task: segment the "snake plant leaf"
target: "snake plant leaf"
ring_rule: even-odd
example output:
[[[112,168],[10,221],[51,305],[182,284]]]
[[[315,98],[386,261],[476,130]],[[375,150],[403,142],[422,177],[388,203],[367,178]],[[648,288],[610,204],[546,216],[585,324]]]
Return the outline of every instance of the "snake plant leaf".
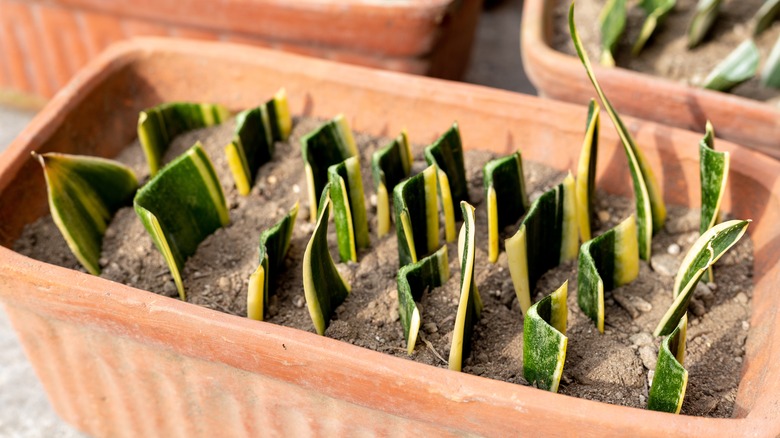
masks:
[[[342,262],[352,261],[357,263],[357,248],[365,248],[369,246],[370,242],[362,179],[358,157],[353,156],[338,164],[329,167],[328,172],[330,188],[330,194],[333,205],[339,253]]]
[[[346,298],[350,292],[350,286],[342,277],[338,271],[328,249],[327,232],[331,206],[330,188],[326,186],[321,198],[321,206],[313,234],[304,252],[303,271],[304,293],[309,313],[315,329],[318,334],[323,335],[335,310]]]
[[[699,45],[706,36],[718,16],[721,6],[722,0],[699,0],[696,7],[696,11],[688,27],[688,48],[693,48]]]
[[[144,110],[139,115],[137,130],[138,137],[150,168],[150,173],[153,177],[163,165],[162,160],[164,155],[173,139],[184,132],[221,123],[230,116],[228,110],[221,105],[215,104],[177,102],[173,103],[165,103],[155,107]]]
[[[284,259],[289,248],[292,235],[299,208],[297,201],[289,212],[279,221],[270,228],[261,233],[259,241],[259,265],[255,272],[250,276],[247,298],[247,315],[250,319],[263,320],[265,312],[265,305],[268,301],[269,296],[273,294],[273,287],[284,264]]]
[[[302,153],[305,164],[310,206],[310,220],[313,224],[317,220],[318,201],[325,186],[328,182],[328,168],[334,164],[338,164],[350,157],[357,155],[357,147],[347,120],[342,113],[306,135],[301,139]]]
[[[648,399],[648,409],[658,411],[679,414],[686,391],[688,379],[688,373],[683,365],[686,337],[687,317],[683,317],[678,326],[662,342]]]
[[[144,226],[168,265],[182,300],[186,299],[180,272],[187,258],[194,254],[199,244],[214,231],[229,224],[230,220],[224,195],[210,159],[198,142],[187,151],[172,161],[136,193],[134,200],[134,208]]]
[[[516,233],[505,242],[510,274],[522,312],[526,314],[531,304],[531,293],[540,277],[547,271],[568,260],[572,260],[577,256],[578,246],[578,235],[576,217],[576,206],[573,177],[569,174],[561,184],[546,192],[533,203]]]
[[[459,214],[454,207],[462,201],[469,201],[468,189],[463,154],[463,149],[458,124],[455,123],[431,145],[425,148],[424,153],[426,160],[429,165],[435,164],[437,166],[438,186],[445,218],[445,236],[448,243],[455,240],[455,221],[459,218]]]
[[[446,245],[434,253],[415,263],[404,266],[398,272],[397,281],[400,319],[404,332],[404,336],[407,341],[407,351],[409,355],[413,353],[416,343],[421,323],[421,310],[417,303],[421,301],[423,292],[427,289],[442,286],[449,278],[450,274],[449,270],[447,249]]]
[[[626,0],[607,0],[599,15],[599,23],[601,34],[601,56],[600,61],[602,65],[611,67],[615,65],[613,52],[625,28],[627,12],[626,4]]]
[[[586,127],[586,132],[579,158],[575,187],[577,219],[581,242],[585,242],[591,239],[591,220],[594,214],[595,188],[595,182],[598,148],[598,139],[600,124],[600,105],[592,98],[589,103]]]
[[[712,228],[718,220],[721,202],[726,189],[730,164],[730,155],[727,151],[719,152],[714,150],[714,131],[712,125],[708,120],[706,127],[706,133],[699,145],[700,169],[701,195],[702,204],[701,211],[700,234],[704,234],[708,229]],[[711,268],[705,274],[708,282],[714,281],[714,276]]]
[[[756,13],[753,19],[754,27],[753,35],[757,36],[770,27],[772,23],[780,14],[780,0],[765,0],[765,1]]]
[[[523,325],[523,368],[524,378],[535,387],[557,393],[565,361],[568,339],[566,335],[567,317],[568,311],[567,302],[568,280],[558,289],[530,307]]]
[[[676,0],[640,0],[640,7],[645,10],[647,16],[643,24],[638,37],[632,49],[634,56],[639,54],[660,23],[665,19],[672,10],[676,4]]]
[[[529,200],[526,192],[521,153],[518,151],[508,156],[489,161],[484,167],[483,171],[487,202],[489,261],[493,263],[497,262],[499,251],[499,231],[505,227],[518,221],[529,207]]]
[[[721,91],[728,91],[734,87],[750,79],[756,75],[760,59],[760,54],[753,40],[747,40],[742,43],[711,71],[704,81],[703,87],[709,89]]]
[[[761,81],[764,86],[780,89],[780,36],[778,39],[765,62],[764,67],[761,73]]]
[[[432,164],[422,172],[396,185],[393,192],[393,198],[400,267],[415,262],[438,249],[439,244],[439,216],[437,198],[437,168]]]
[[[674,301],[661,320],[655,330],[654,335],[659,336],[669,335],[679,323],[686,313],[691,298],[696,285],[703,274],[727,251],[741,239],[748,227],[750,220],[731,220],[714,226],[701,235],[688,252],[683,260],[676,277],[673,292]]]
[[[569,13],[569,24],[571,36],[578,55],[586,71],[620,138],[629,163],[635,196],[639,251],[640,258],[649,261],[651,254],[651,243],[652,235],[663,227],[666,217],[666,209],[658,183],[641,150],[635,142],[619,116],[605,95],[596,78],[587,54],[584,49],[574,22],[574,4],[572,2]]]
[[[449,357],[449,370],[461,371],[463,358],[470,354],[473,328],[481,314],[483,306],[482,300],[477,288],[474,275],[475,255],[475,238],[476,230],[474,213],[476,209],[465,201],[461,201],[461,211],[464,222],[461,228],[458,241],[458,253],[461,264],[460,296]]]
[[[582,311],[596,323],[599,332],[604,333],[604,292],[629,283],[638,277],[639,269],[639,256],[636,235],[637,231],[635,218],[633,214],[618,225],[597,237],[583,244],[580,250],[578,262],[578,304]]]
[[[137,180],[131,169],[115,161],[101,158],[54,153],[37,154],[33,152],[32,156],[39,161],[43,169],[48,193],[48,200],[52,217],[71,251],[87,271],[94,275],[99,275],[101,271],[99,264],[104,234],[112,217],[119,208],[129,204],[138,187]]]
[[[282,89],[269,101],[263,105],[239,113],[236,117],[236,127],[232,140],[225,148],[228,163],[238,191],[242,195],[248,195],[260,166],[271,160],[275,149],[275,141],[284,141],[289,135],[292,123],[287,104],[286,92]]]
[[[371,169],[377,196],[377,232],[379,238],[390,232],[391,225],[390,202],[389,195],[398,183],[410,176],[412,161],[411,149],[405,129],[393,140],[389,144],[375,152],[372,156]]]

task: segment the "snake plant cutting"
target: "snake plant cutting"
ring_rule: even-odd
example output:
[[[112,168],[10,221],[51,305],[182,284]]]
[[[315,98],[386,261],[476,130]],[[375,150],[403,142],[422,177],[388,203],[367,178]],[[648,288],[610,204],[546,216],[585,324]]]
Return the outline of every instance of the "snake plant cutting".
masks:
[[[600,63],[605,66],[611,67],[615,65],[613,53],[619,39],[625,28],[626,20],[626,0],[608,0],[605,4],[599,16],[599,24],[601,32],[601,52]]]
[[[568,314],[567,298],[568,292],[568,279],[560,288],[545,297],[530,307],[524,320],[523,337],[523,371],[525,379],[533,386],[553,392],[557,392],[564,366],[568,341],[566,334]]]
[[[396,185],[393,194],[393,200],[400,266],[416,262],[437,249],[439,245],[439,213],[437,199],[437,168],[432,164],[422,172]]]
[[[582,243],[591,239],[591,223],[594,213],[595,187],[595,179],[598,150],[598,139],[600,124],[600,107],[595,100],[591,99],[588,108],[585,137],[580,154],[575,183],[577,221],[580,236]]]
[[[455,220],[460,218],[460,212],[455,209],[455,205],[463,201],[469,202],[468,190],[463,155],[463,148],[458,125],[455,123],[432,144],[424,149],[424,153],[427,164],[436,166],[438,189],[445,218],[445,237],[448,243],[455,240]]]
[[[483,168],[483,174],[486,197],[488,224],[488,239],[489,261],[494,263],[498,260],[499,246],[499,231],[509,225],[516,223],[530,206],[525,186],[521,153],[518,151],[508,156],[489,161]]]
[[[328,176],[334,213],[340,257],[342,262],[350,261],[357,262],[357,249],[368,247],[370,242],[362,179],[358,157],[352,156],[340,163],[328,167]]]
[[[687,325],[687,316],[684,316],[676,328],[662,341],[648,399],[648,409],[652,410],[679,414],[684,398],[688,380],[688,372],[683,365],[685,353]]]
[[[397,184],[411,175],[412,157],[411,149],[406,131],[402,131],[397,137],[384,147],[375,152],[372,156],[371,168],[377,199],[377,236],[381,237],[390,232],[391,226],[390,195]]]

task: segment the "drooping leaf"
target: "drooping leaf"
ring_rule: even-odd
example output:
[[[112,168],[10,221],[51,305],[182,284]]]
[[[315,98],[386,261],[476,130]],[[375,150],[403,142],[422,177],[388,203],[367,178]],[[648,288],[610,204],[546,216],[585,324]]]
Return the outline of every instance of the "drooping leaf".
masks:
[[[600,107],[595,100],[591,99],[589,104],[585,137],[580,154],[577,172],[575,188],[577,219],[580,237],[582,243],[591,239],[591,223],[594,213],[595,189],[595,181],[598,150],[598,139],[600,123]]]
[[[638,230],[639,257],[649,262],[651,254],[651,243],[652,235],[663,227],[666,217],[666,210],[658,183],[641,150],[636,144],[617,113],[602,90],[596,78],[586,52],[578,35],[574,21],[574,3],[571,4],[569,14],[569,23],[571,36],[576,50],[585,70],[616,129],[627,156],[632,177],[636,206],[636,218]]]
[[[688,27],[688,48],[693,48],[699,45],[706,36],[718,16],[722,0],[699,0],[696,7],[696,11]]]
[[[325,186],[328,182],[328,168],[334,164],[338,164],[350,157],[357,155],[357,147],[348,123],[345,117],[341,114],[306,135],[301,139],[302,151],[302,156],[304,160],[308,187],[310,210],[310,220],[313,224],[317,219],[318,201]]]
[[[568,279],[560,288],[531,306],[524,321],[523,338],[523,369],[524,377],[530,384],[538,388],[557,393],[565,361],[568,339],[566,335],[568,306],[567,301]]]
[[[508,156],[489,161],[483,168],[484,185],[486,192],[488,224],[488,233],[489,261],[493,263],[497,262],[499,251],[499,231],[509,225],[516,223],[522,216],[529,206],[529,202],[525,187],[525,182],[522,164],[522,157],[519,151]]]
[[[284,264],[284,259],[289,248],[295,222],[299,208],[297,201],[290,211],[279,221],[275,225],[261,233],[259,241],[259,265],[255,272],[250,276],[247,298],[247,315],[250,319],[263,320],[268,299],[273,293],[276,280]]]
[[[455,240],[455,221],[460,217],[454,206],[463,201],[469,201],[468,189],[463,154],[463,148],[458,125],[457,123],[453,123],[452,127],[443,134],[431,145],[425,148],[424,153],[428,165],[436,164],[437,168],[437,175],[439,192],[445,217],[445,237],[448,243]]]
[[[706,133],[699,146],[701,192],[701,211],[700,234],[704,234],[709,229],[718,221],[721,203],[727,183],[730,164],[730,154],[726,152],[718,152],[714,150],[714,131],[711,123],[707,120]],[[708,282],[715,281],[711,267],[705,275]]]
[[[638,55],[644,47],[649,38],[651,37],[657,27],[667,16],[672,10],[676,4],[676,0],[641,0],[640,5],[645,11],[647,16],[640,31],[640,33],[633,47],[632,51],[634,55]]]
[[[683,260],[675,279],[674,291],[673,295],[674,301],[661,320],[655,330],[654,335],[659,336],[669,335],[679,323],[686,313],[691,298],[696,285],[703,274],[729,249],[738,242],[747,230],[750,220],[731,220],[714,226],[701,235],[688,252]]]
[[[505,241],[510,274],[521,309],[524,315],[531,305],[531,293],[537,282],[545,272],[566,261],[574,259],[577,255],[578,245],[578,237],[576,217],[576,206],[573,177],[569,174],[562,183],[545,193],[533,202],[515,235]]]
[[[755,44],[752,40],[747,40],[741,44],[710,72],[702,85],[704,88],[721,91],[727,91],[740,84],[750,79],[756,75],[760,58],[760,54]]]
[[[753,18],[754,28],[753,36],[757,36],[770,27],[772,23],[780,14],[780,0],[765,0],[761,7],[758,10]]]
[[[414,350],[421,322],[421,310],[417,303],[421,301],[423,292],[427,289],[442,286],[449,278],[449,271],[447,249],[446,245],[434,253],[415,263],[403,266],[398,273],[397,280],[400,320],[402,324],[407,345],[407,351],[410,356]]]
[[[602,65],[611,67],[615,65],[613,52],[625,28],[627,12],[626,5],[626,0],[607,0],[599,16],[599,23],[601,34],[601,56],[600,61]]]
[[[321,198],[322,203],[313,234],[304,252],[303,269],[304,292],[309,313],[315,329],[319,335],[323,335],[336,309],[346,298],[350,292],[350,285],[343,279],[338,271],[328,250],[327,233],[331,206],[330,191],[327,184]]]
[[[578,303],[583,312],[595,322],[599,332],[604,333],[604,292],[632,282],[639,274],[639,258],[636,234],[636,222],[633,214],[618,225],[597,237],[584,243],[581,247],[578,262]]]
[[[393,192],[393,197],[400,267],[415,262],[436,250],[439,245],[439,214],[437,200],[437,168],[432,164],[422,172],[396,185]]]
[[[397,184],[408,177],[411,172],[412,158],[411,149],[405,129],[392,141],[387,145],[373,154],[371,166],[377,197],[377,232],[379,238],[390,232],[391,223],[390,204],[389,195]]]
[[[688,380],[688,373],[683,364],[686,340],[687,317],[683,317],[678,326],[662,342],[648,399],[648,409],[658,411],[679,414],[685,394]]]
[[[340,258],[342,262],[352,261],[357,263],[357,248],[367,248],[370,243],[362,179],[358,157],[353,156],[338,164],[329,167],[328,172],[330,188],[330,194],[334,210],[334,214]]]
[[[476,230],[474,214],[475,208],[465,201],[461,201],[461,210],[464,223],[461,228],[458,241],[458,250],[461,266],[460,298],[453,331],[449,360],[449,370],[461,371],[463,358],[467,358],[471,350],[471,340],[474,326],[481,315],[483,304],[476,285],[474,273],[475,257],[475,238]]]
[[[131,169],[115,161],[101,158],[53,153],[37,154],[33,152],[33,156],[39,161],[43,169],[47,187],[49,205],[52,217],[71,251],[86,270],[94,275],[99,275],[101,271],[99,263],[102,247],[103,237],[110,221],[119,208],[129,204],[138,187],[137,180]]]
[[[144,110],[139,115],[137,130],[139,140],[143,149],[149,165],[151,176],[155,175],[163,165],[162,160],[164,155],[173,139],[184,132],[221,123],[230,116],[228,110],[223,106],[215,104],[176,102],[178,103],[165,103],[155,107]]]
[[[133,201],[135,210],[167,264],[175,282],[181,299],[185,301],[185,294],[180,272],[187,258],[194,254],[199,244],[212,233],[230,222],[225,197],[210,160],[199,142],[175,159],[138,191]]]
[[[780,36],[778,39],[765,62],[764,67],[761,73],[761,81],[764,86],[780,89]]]
[[[242,195],[248,195],[260,166],[271,160],[275,149],[275,141],[284,141],[289,135],[292,123],[287,106],[286,92],[282,89],[269,101],[263,105],[239,113],[236,117],[236,127],[232,140],[225,148],[228,163],[238,191]]]

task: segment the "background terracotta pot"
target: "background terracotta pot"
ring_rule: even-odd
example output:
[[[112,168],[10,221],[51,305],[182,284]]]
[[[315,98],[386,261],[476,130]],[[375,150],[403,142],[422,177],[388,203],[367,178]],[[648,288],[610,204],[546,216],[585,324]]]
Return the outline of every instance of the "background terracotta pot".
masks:
[[[136,36],[167,36],[238,42],[326,58],[338,61],[387,69],[454,79],[459,78],[467,67],[471,45],[483,0],[177,0],[0,0],[0,90],[20,92],[48,98],[64,85],[78,69],[113,42]]]
[[[718,136],[761,151],[773,157],[780,158],[780,110],[759,101],[682,84],[666,79],[621,68],[604,68],[594,65],[598,79],[610,100],[617,110],[623,113],[669,125],[702,132],[708,119],[714,124]],[[552,49],[551,42],[554,29],[554,10],[561,0],[525,0],[521,40],[521,49],[524,66],[529,77],[542,96],[569,102],[584,102],[595,94],[592,87],[578,58]]]
[[[527,429],[536,434],[594,436],[724,436],[780,434],[780,322],[779,266],[780,240],[780,163],[730,143],[721,141],[718,148],[732,152],[730,184],[722,207],[736,216],[755,219],[750,228],[755,250],[753,312],[734,419],[709,419],[666,414],[584,400],[415,363],[294,329],[232,316],[27,258],[8,249],[26,224],[48,212],[43,176],[29,152],[55,151],[112,157],[134,139],[138,110],[169,100],[220,101],[236,111],[257,103],[283,85],[288,90],[292,114],[327,118],[344,111],[355,130],[383,136],[406,128],[414,142],[430,142],[455,120],[459,122],[466,147],[478,147],[506,153],[521,147],[525,158],[565,170],[575,167],[587,108],[487,88],[344,65],[238,45],[143,39],[118,45],[92,63],[46,106],[0,158],[0,261],[0,298],[57,413],[79,429],[95,436],[198,435],[351,435],[365,432],[391,436],[434,433],[510,436]],[[697,206],[699,201],[698,151],[691,147],[701,135],[626,117],[626,123],[644,147],[649,164],[658,170],[667,203]],[[613,129],[603,129],[597,182],[607,190],[630,196],[625,156]]]

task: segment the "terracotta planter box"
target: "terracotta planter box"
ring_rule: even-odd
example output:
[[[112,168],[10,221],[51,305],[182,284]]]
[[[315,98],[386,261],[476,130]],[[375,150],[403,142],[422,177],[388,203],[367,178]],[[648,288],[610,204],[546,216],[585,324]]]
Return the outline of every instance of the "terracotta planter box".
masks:
[[[69,423],[93,436],[199,435],[356,435],[370,433],[383,436],[469,434],[512,436],[525,429],[537,435],[622,436],[723,436],[780,434],[780,294],[776,293],[780,279],[780,186],[776,183],[780,162],[721,140],[719,148],[732,153],[731,176],[723,207],[738,217],[754,218],[750,231],[755,247],[753,311],[734,419],[712,419],[678,416],[599,403],[415,363],[298,330],[224,314],[78,272],[32,260],[7,249],[20,234],[23,226],[48,211],[42,174],[30,151],[53,151],[114,156],[134,138],[138,110],[171,100],[219,101],[236,110],[257,103],[283,85],[288,91],[292,114],[325,117],[344,111],[355,130],[381,135],[407,128],[414,141],[431,141],[454,120],[459,121],[466,147],[487,147],[503,154],[521,147],[525,158],[565,170],[576,165],[586,108],[488,88],[355,67],[239,45],[143,39],[118,45],[89,65],[45,107],[0,160],[0,298],[57,412]],[[695,206],[699,203],[698,150],[691,147],[701,135],[629,118],[625,121],[645,149],[650,165],[659,170],[667,203]],[[603,129],[598,174],[600,187],[626,195],[631,188],[624,154],[612,129]]]
[[[68,82],[74,73],[113,42],[136,36],[166,36],[238,42],[380,68],[454,79],[459,78],[467,67],[471,45],[483,0],[238,0],[228,1],[198,0],[162,1],[154,0],[0,0],[0,91],[30,94],[48,98]]]
[[[707,119],[711,120],[716,128],[717,136],[756,149],[776,158],[780,158],[780,109],[759,101],[682,84],[666,79],[621,68],[605,68],[594,65],[596,74],[606,93],[617,110],[633,116],[703,133]],[[562,101],[581,103],[594,95],[593,89],[578,58],[555,50],[550,43],[554,31],[554,9],[561,0],[525,0],[522,28],[521,45],[524,67],[531,81],[543,96]]]

